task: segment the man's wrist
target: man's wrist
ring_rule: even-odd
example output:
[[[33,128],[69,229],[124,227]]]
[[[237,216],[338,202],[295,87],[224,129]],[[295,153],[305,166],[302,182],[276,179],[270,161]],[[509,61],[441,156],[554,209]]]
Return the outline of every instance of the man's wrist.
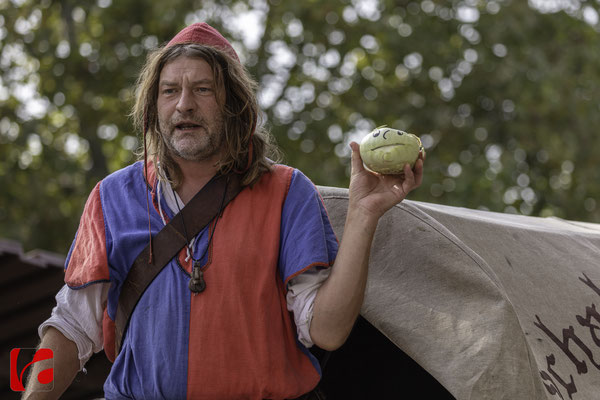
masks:
[[[359,227],[365,230],[374,232],[376,228],[381,215],[366,208],[358,205],[349,205],[346,218],[346,225],[350,224],[355,227]]]

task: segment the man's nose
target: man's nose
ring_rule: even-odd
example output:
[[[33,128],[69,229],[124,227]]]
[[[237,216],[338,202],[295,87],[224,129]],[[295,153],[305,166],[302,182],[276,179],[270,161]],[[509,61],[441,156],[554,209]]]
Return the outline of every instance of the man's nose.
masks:
[[[176,110],[180,113],[185,114],[183,113],[193,112],[195,109],[196,103],[195,105],[195,100],[193,96],[193,92],[189,89],[183,88],[180,95],[178,102],[176,106]]]

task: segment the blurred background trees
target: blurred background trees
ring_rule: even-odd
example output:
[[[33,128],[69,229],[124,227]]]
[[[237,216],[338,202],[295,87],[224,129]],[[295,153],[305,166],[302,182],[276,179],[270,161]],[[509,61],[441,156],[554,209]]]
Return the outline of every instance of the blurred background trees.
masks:
[[[147,51],[163,44],[188,23],[207,21],[231,40],[248,68],[260,83],[260,100],[266,120],[285,155],[285,162],[301,169],[318,185],[348,186],[349,140],[359,140],[374,127],[384,124],[420,135],[428,152],[424,185],[409,197],[414,200],[524,215],[549,216],[600,223],[600,174],[597,161],[600,148],[600,91],[599,2],[570,0],[464,0],[442,1],[342,0],[320,1],[251,0],[142,2],[131,0],[0,0],[0,236],[21,241],[26,248],[41,248],[66,253],[74,234],[83,205],[91,188],[107,174],[135,160],[140,139],[127,116],[132,100],[132,88]]]

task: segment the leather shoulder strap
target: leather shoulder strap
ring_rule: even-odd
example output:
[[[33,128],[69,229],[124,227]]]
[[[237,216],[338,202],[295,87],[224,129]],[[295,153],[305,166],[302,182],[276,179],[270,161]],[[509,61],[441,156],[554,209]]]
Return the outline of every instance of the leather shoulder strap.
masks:
[[[134,261],[123,284],[119,298],[115,322],[115,359],[118,354],[132,313],[139,300],[148,286],[172,258],[176,256],[183,247],[187,245],[185,230],[191,237],[195,236],[216,217],[220,209],[225,207],[242,189],[241,176],[237,174],[229,174],[217,176],[207,183],[164,228],[157,235],[152,238],[152,243],[144,248]],[[150,246],[152,246],[153,259],[149,263],[150,255]],[[221,204],[222,196],[226,189],[222,206]],[[185,228],[183,224],[185,220]]]

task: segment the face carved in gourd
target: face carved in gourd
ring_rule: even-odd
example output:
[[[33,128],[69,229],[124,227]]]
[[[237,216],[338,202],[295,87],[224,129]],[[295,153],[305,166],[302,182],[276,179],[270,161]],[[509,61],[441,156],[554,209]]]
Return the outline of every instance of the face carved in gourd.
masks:
[[[419,153],[424,151],[421,141],[417,136],[403,131],[382,126],[375,129],[363,138],[360,144],[360,154],[363,161],[367,168],[373,171],[383,174],[402,174],[405,163],[410,165],[412,169],[419,156]]]

